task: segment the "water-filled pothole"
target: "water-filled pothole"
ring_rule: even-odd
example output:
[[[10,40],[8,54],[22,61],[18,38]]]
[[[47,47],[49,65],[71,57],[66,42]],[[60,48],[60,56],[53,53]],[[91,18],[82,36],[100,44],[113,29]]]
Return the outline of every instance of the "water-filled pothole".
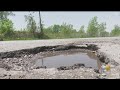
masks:
[[[38,59],[35,64],[36,67],[42,67],[46,66],[48,68],[57,68],[63,66],[72,66],[72,65],[80,63],[80,64],[84,64],[86,68],[87,67],[90,67],[94,69],[98,69],[101,63],[98,59],[96,55],[94,54],[96,53],[88,52],[73,52],[75,53],[71,52],[73,53],[69,52],[64,52],[58,55],[51,56],[42,58],[43,59]]]
[[[97,57],[96,55],[95,57],[95,53],[91,53],[91,51],[95,51],[98,50],[97,46],[92,44],[90,45],[75,45],[77,46],[71,45],[55,46],[43,47],[39,47],[31,49],[20,50],[11,52],[0,53],[0,55],[2,67],[4,67],[3,62],[6,66],[6,64],[11,67],[12,66],[11,70],[18,70],[17,67],[21,69],[19,70],[26,70],[28,71],[33,69],[46,68],[44,67],[51,68],[58,68],[63,66],[63,68],[65,67],[65,69],[59,69],[59,70],[63,70],[74,69],[81,67],[82,66],[83,68],[85,64],[85,67],[90,67],[94,69],[98,69],[98,66],[99,68],[101,64]],[[100,57],[99,59],[101,58],[104,62],[104,58]],[[100,54],[99,56],[101,56]],[[3,59],[5,60],[2,60]]]

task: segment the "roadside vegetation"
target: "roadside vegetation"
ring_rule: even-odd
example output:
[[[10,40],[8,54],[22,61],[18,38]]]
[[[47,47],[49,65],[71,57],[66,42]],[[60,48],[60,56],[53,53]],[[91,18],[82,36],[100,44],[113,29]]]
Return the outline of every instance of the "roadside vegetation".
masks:
[[[15,30],[14,25],[14,23],[7,17],[10,16],[14,16],[16,15],[12,12],[1,11],[0,14],[0,41],[5,40],[29,40],[46,39],[56,39],[73,38],[80,38],[101,37],[105,37],[120,36],[120,26],[116,25],[115,25],[113,30],[110,31],[112,32],[107,32],[106,29],[106,24],[105,22],[99,23],[96,16],[94,17],[90,20],[86,30],[84,25],[81,25],[80,29],[78,30],[74,29],[72,24],[63,23],[62,25],[57,25],[57,24],[50,26],[46,28],[45,28],[43,23],[40,23],[38,26],[37,24],[34,18],[34,17],[30,11],[30,13],[29,15],[25,15],[25,20],[27,24],[26,28],[25,28],[21,30]],[[41,18],[40,19],[41,21]]]

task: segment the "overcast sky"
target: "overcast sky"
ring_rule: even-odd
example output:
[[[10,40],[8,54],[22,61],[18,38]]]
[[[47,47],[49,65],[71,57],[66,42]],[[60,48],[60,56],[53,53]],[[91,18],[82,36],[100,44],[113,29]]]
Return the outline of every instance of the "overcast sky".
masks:
[[[89,12],[84,11],[83,13],[82,11],[76,12],[77,11],[72,12],[64,11],[65,12],[55,11],[54,12],[48,11],[49,12],[44,11],[46,12],[41,12],[41,16],[42,20],[45,25],[45,27],[47,27],[51,25],[57,24],[61,25],[64,22],[68,23],[66,24],[71,24],[73,25],[75,29],[79,30],[79,28],[83,25],[84,25],[86,30],[87,27],[89,22],[92,17],[96,16],[98,17],[98,21],[99,23],[104,22],[106,22],[107,26],[107,29],[105,30],[110,31],[114,28],[114,25],[120,25],[120,12],[94,12],[89,11]],[[14,16],[9,17],[13,22],[14,23],[14,27],[17,29],[25,28],[26,26],[24,15],[28,15],[29,12],[22,12],[18,11],[20,12],[12,12],[16,15]],[[38,13],[38,12],[35,12],[34,15],[35,19],[38,25],[39,22]]]

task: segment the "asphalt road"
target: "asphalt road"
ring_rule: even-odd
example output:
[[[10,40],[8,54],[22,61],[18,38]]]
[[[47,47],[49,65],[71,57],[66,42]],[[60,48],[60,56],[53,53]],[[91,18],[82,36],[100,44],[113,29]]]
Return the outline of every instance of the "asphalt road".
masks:
[[[120,41],[120,38],[118,37],[101,37],[103,38],[99,37],[101,38],[82,38],[68,39],[57,39],[43,40],[26,40],[12,41],[0,41],[0,52],[6,52],[18,50],[25,49],[33,48],[43,46],[49,46],[62,45],[72,43],[80,44],[81,43],[92,43],[107,42],[111,42],[117,39],[119,39]]]

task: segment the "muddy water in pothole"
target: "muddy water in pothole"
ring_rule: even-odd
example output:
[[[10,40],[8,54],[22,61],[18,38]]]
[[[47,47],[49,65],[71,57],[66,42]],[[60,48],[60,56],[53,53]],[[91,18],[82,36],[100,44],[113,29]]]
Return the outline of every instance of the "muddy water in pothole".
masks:
[[[79,52],[75,53],[74,51],[74,53],[70,54],[72,53],[63,53],[62,55],[62,53],[59,55],[46,57],[41,59],[38,59],[35,64],[37,66],[46,66],[48,68],[53,68],[51,67],[57,68],[61,66],[71,66],[78,63],[81,63],[85,65],[85,67],[90,67],[94,69],[98,69],[100,64],[100,62],[97,57],[96,57],[94,53],[89,52],[85,53],[81,52],[77,53]]]

